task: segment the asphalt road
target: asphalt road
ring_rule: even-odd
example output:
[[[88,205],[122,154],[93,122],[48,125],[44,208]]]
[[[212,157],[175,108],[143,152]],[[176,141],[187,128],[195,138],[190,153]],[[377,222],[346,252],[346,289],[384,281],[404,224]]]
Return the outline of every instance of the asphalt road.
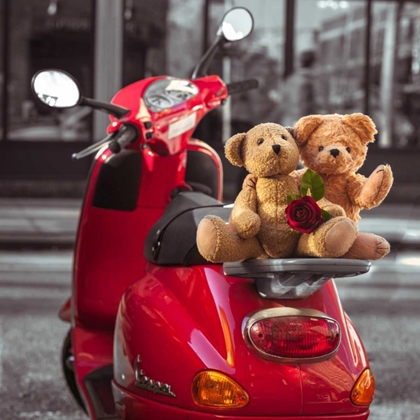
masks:
[[[59,361],[60,346],[68,326],[56,318],[57,311],[70,292],[71,251],[50,251],[22,252],[0,252],[0,418],[4,420],[27,419],[48,419],[72,420],[87,419],[73,400],[63,381]],[[370,273],[356,278],[336,280],[343,305],[357,327],[367,349],[376,381],[376,397],[372,406],[370,420],[418,420],[420,416],[420,377],[418,373],[420,356],[420,251],[402,251],[372,265]]]

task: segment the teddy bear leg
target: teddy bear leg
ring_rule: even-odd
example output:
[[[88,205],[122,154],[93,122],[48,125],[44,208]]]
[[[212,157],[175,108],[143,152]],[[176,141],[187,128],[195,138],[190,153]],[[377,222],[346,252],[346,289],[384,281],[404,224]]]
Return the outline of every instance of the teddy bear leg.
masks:
[[[383,238],[379,236],[369,233],[363,232],[359,232],[355,241],[347,253],[343,255],[343,258],[359,259],[370,260],[376,260],[382,258],[387,255],[390,251],[390,244]]]
[[[329,220],[321,225],[310,234],[303,234],[299,240],[297,250],[298,256],[333,258],[340,257],[346,253],[351,247],[355,241],[358,233],[356,224],[351,220],[346,217],[337,217]]]
[[[256,237],[242,239],[233,231],[229,227],[223,220],[215,216],[206,216],[199,224],[197,232],[197,246],[200,253],[205,259],[213,263],[236,262],[252,258],[268,258]]]

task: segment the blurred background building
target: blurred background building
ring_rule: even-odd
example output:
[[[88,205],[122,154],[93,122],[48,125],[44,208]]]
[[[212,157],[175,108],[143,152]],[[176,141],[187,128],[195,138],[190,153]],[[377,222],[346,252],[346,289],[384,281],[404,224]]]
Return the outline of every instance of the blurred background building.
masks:
[[[245,6],[254,14],[255,28],[250,38],[227,47],[217,56],[211,70],[221,75],[228,82],[256,76],[260,83],[260,89],[230,99],[227,105],[204,118],[196,133],[222,153],[223,143],[233,133],[246,130],[257,123],[271,121],[292,125],[300,116],[310,113],[340,113],[363,112],[373,117],[379,131],[376,143],[372,146],[364,169],[366,174],[378,164],[386,161],[393,166],[400,197],[419,193],[420,167],[417,163],[420,153],[420,1],[371,0],[131,0],[0,0],[0,196],[81,196],[90,164],[88,160],[73,162],[70,154],[103,137],[108,117],[85,108],[60,111],[47,109],[35,100],[30,89],[32,75],[43,67],[62,68],[77,77],[85,96],[109,101],[118,89],[139,79],[153,75],[166,74],[178,77],[189,77],[195,64],[211,42],[224,11],[233,6]],[[226,180],[236,185],[236,178],[243,175],[227,166]]]

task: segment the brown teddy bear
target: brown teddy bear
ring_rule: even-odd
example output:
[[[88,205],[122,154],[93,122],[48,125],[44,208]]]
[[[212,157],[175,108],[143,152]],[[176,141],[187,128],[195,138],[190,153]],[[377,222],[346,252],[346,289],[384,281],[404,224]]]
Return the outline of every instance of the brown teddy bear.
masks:
[[[377,132],[375,125],[369,116],[358,113],[347,115],[310,115],[299,119],[294,128],[294,135],[299,147],[302,161],[305,166],[319,174],[323,179],[325,186],[325,198],[331,202],[340,205],[345,211],[347,216],[357,223],[361,219],[359,214],[362,209],[370,209],[380,204],[388,194],[393,182],[392,172],[389,165],[379,165],[368,178],[356,173],[365,161],[369,143],[374,141],[374,136]],[[367,233],[359,233],[356,245],[352,248],[358,253],[350,252],[346,257],[369,259],[379,259],[389,253],[390,247],[387,241],[379,236]],[[298,172],[298,176],[302,176],[304,169]]]
[[[216,216],[206,216],[199,224],[197,234],[197,244],[199,251],[204,258],[212,262],[228,262],[241,261],[252,258],[284,258],[292,255],[322,257],[339,257],[348,252],[357,237],[357,228],[355,223],[345,216],[342,208],[323,199],[317,203],[335,217],[323,223],[310,233],[303,234],[289,227],[285,210],[288,205],[287,199],[288,195],[299,195],[299,190],[296,181],[291,175],[299,162],[299,151],[296,142],[288,129],[272,122],[255,126],[246,133],[236,134],[227,141],[225,148],[226,157],[234,165],[243,166],[252,174],[235,200],[229,225]]]

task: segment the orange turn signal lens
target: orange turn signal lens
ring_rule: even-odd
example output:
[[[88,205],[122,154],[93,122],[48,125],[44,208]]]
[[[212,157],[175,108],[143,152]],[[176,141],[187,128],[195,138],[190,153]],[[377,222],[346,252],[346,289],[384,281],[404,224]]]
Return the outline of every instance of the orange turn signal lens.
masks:
[[[200,406],[218,408],[241,408],[247,405],[249,401],[249,397],[245,390],[235,381],[226,375],[220,372],[208,370],[198,373],[195,377],[192,384],[192,394],[194,402]]]
[[[375,386],[375,382],[374,377],[370,369],[366,369],[359,377],[354,386],[351,393],[351,401],[356,405],[363,406],[367,406],[371,404],[374,396]]]

